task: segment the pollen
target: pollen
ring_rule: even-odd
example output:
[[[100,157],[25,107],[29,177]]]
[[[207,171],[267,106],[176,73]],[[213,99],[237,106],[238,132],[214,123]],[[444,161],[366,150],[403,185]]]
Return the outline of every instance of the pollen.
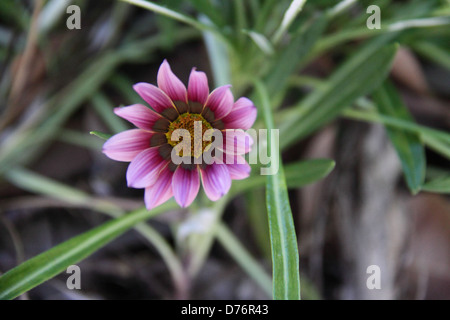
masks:
[[[210,129],[213,129],[212,125],[200,114],[190,113],[189,112],[180,115],[170,124],[166,136],[168,143],[174,147],[181,143],[183,139],[183,135],[181,135],[180,139],[177,141],[172,140],[172,135],[175,130],[180,129],[184,129],[188,131],[190,135],[190,148],[191,146],[190,154],[184,154],[182,149],[178,155],[182,157],[187,156],[193,156],[199,158],[212,142],[207,137],[205,142],[204,140],[205,132]],[[201,124],[201,132],[195,132],[195,123]]]

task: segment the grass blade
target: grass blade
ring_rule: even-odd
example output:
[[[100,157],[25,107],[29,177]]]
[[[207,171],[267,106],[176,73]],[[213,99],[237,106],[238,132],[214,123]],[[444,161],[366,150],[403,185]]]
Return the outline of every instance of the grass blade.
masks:
[[[269,96],[272,96],[282,91],[292,73],[296,71],[300,61],[305,58],[325,29],[327,22],[325,15],[319,17],[309,26],[297,34],[294,35],[288,46],[282,50],[280,54],[275,57],[273,62],[271,68],[265,83],[269,92]]]
[[[400,159],[407,184],[412,193],[415,194],[419,192],[424,181],[426,166],[425,151],[419,135],[390,127],[386,127],[387,132],[390,139],[397,152]],[[409,121],[412,121],[412,118],[392,84],[387,82],[373,93],[374,100],[381,114],[382,114]]]
[[[281,134],[284,138],[281,142],[281,147],[283,148],[293,143],[298,139],[307,135],[336,117],[355,100],[377,88],[387,76],[397,49],[397,45],[388,45],[387,47],[383,41],[378,41],[378,43],[372,44],[354,56],[334,73],[330,78],[321,88],[314,91],[303,100],[298,108],[298,113],[292,116],[290,120],[285,123],[281,129]]]
[[[149,1],[137,0],[121,0],[121,1],[152,11],[156,13],[173,19],[184,23],[190,25],[195,28],[202,31],[208,30],[217,33],[216,29],[208,25],[202,23],[190,17],[175,11],[154,3]]]
[[[450,192],[450,175],[448,176],[440,177],[430,181],[423,185],[422,190],[424,191],[440,193],[444,193],[449,194]]]
[[[110,134],[104,133],[97,131],[91,131],[90,134],[93,135],[97,136],[99,138],[104,140],[108,140],[112,135]]]
[[[284,165],[287,188],[299,188],[317,181],[327,176],[335,167],[335,161],[328,159],[313,159]],[[232,185],[231,193],[234,195],[256,188],[264,186],[267,178],[261,175],[257,175],[241,181],[241,183]]]
[[[0,277],[0,299],[13,299],[18,296],[62,272],[69,266],[77,263],[98,250],[137,224],[170,209],[176,205],[171,201],[151,211],[149,211],[144,208],[134,211],[118,218],[107,222],[102,225],[80,235],[70,239],[51,249],[37,256],[30,259],[16,267],[10,270]]]
[[[282,163],[281,165],[279,147],[276,141],[274,146],[268,138],[268,149],[274,162],[279,164],[279,168],[278,173],[267,176],[266,195],[266,201],[268,214],[272,253],[273,279],[273,298],[277,300],[295,300],[300,299],[300,290],[299,259],[296,234],[287,192],[287,188]],[[257,81],[255,83],[267,128],[271,130],[275,129],[267,90],[261,82]]]
[[[275,43],[279,42],[283,35],[290,26],[302,9],[306,1],[307,0],[293,0],[288,8],[285,13],[282,21],[280,25],[273,38],[273,43]]]

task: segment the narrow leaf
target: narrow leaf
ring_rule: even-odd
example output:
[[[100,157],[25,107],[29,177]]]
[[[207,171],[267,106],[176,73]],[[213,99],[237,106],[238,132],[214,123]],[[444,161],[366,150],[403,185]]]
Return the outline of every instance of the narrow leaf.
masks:
[[[215,34],[211,32],[206,31],[202,32],[212,69],[214,77],[214,82],[216,87],[232,83],[231,82],[230,65],[230,60],[227,47],[225,43]],[[201,15],[198,19],[206,24],[211,23],[207,16]]]
[[[449,194],[450,192],[450,175],[448,176],[440,177],[430,181],[423,185],[422,190],[430,192],[443,193]]]
[[[298,113],[285,123],[281,129],[281,134],[283,138],[281,145],[283,148],[293,143],[298,139],[304,137],[333,119],[358,98],[369,93],[379,86],[386,77],[389,71],[397,49],[397,45],[390,45],[382,47],[383,42],[379,41],[376,46],[372,45],[369,47],[371,50],[364,49],[337,70],[321,88],[314,91],[303,100],[298,107]]]
[[[143,8],[152,11],[156,13],[190,25],[200,30],[209,30],[214,32],[218,34],[217,30],[209,25],[206,25],[190,17],[170,9],[160,5],[154,3],[149,1],[139,0],[121,0],[121,1]]]
[[[249,30],[244,30],[243,32],[249,36],[259,48],[259,49],[267,55],[271,55],[274,54],[274,50],[272,45],[267,38],[263,35],[259,33]]]
[[[268,149],[271,155],[273,161],[270,165],[278,164],[279,168],[278,173],[267,176],[266,195],[272,253],[273,279],[273,297],[277,300],[295,300],[300,299],[299,257],[298,253],[296,233],[289,201],[283,167],[281,161],[280,149],[277,140],[273,145],[271,139],[268,139]],[[267,128],[270,131],[275,129],[269,99],[266,88],[260,81],[256,81],[255,84],[256,89],[262,109]]]
[[[68,266],[75,264],[92,254],[131,228],[138,223],[146,220],[175,206],[174,202],[169,202],[151,211],[144,209],[137,210],[105,223],[89,231],[70,239],[47,251],[26,261],[18,266],[10,270],[0,277],[0,299],[13,299],[18,296],[66,270]]]
[[[129,129],[129,127],[124,120],[113,113],[114,106],[104,94],[99,92],[94,94],[91,100],[91,102],[95,110],[98,114],[103,120],[110,130],[116,133]]]
[[[273,61],[265,83],[269,92],[269,96],[276,94],[283,90],[290,76],[296,71],[299,64],[307,55],[313,46],[320,37],[326,26],[327,22],[326,17],[322,15],[312,22],[311,25],[305,28],[301,31],[293,35],[291,40],[288,46],[282,50],[280,54],[275,57]]]
[[[300,12],[305,4],[306,0],[293,0],[288,8],[285,13],[282,21],[279,28],[278,29],[274,36],[273,41],[275,43],[277,43],[292,23],[296,17]]]
[[[191,4],[201,13],[205,15],[218,26],[222,26],[224,24],[223,17],[219,8],[214,7],[213,3],[211,1],[207,0],[190,0]]]
[[[93,135],[98,136],[96,137],[103,139],[103,140],[107,140],[113,135],[105,133],[104,133],[97,131],[91,131],[90,134]]]
[[[419,135],[390,127],[386,127],[387,132],[390,139],[397,152],[400,159],[405,177],[409,188],[413,194],[419,192],[424,181],[426,166],[425,151]],[[374,92],[373,97],[379,111],[382,114],[409,121],[413,121],[412,117],[403,103],[394,86],[387,81],[384,85]]]
[[[287,186],[289,188],[299,188],[317,181],[327,176],[335,167],[335,161],[328,159],[313,159],[284,165],[284,168]],[[238,184],[234,184],[232,188],[232,194],[238,194],[254,188],[262,187],[266,181],[266,177],[260,175],[256,175],[244,180],[243,180]]]

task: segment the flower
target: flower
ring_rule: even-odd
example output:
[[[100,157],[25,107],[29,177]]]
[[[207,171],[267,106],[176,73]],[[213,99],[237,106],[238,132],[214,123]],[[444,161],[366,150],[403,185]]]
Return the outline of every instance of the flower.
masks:
[[[256,108],[249,99],[242,97],[235,102],[229,85],[219,87],[210,93],[206,74],[193,68],[190,74],[187,88],[172,71],[168,62],[164,60],[159,69],[157,76],[158,87],[147,83],[137,83],[133,88],[152,108],[139,104],[114,109],[115,114],[134,124],[137,128],[118,133],[106,141],[102,150],[112,160],[130,162],[126,175],[128,186],[134,188],[145,188],[145,204],[149,210],[167,201],[173,196],[181,207],[188,207],[197,196],[201,180],[205,192],[209,199],[216,201],[228,192],[231,186],[231,181],[248,178],[251,168],[241,155],[250,151],[252,141],[248,134],[243,132],[230,138],[227,132],[231,129],[249,129],[254,123],[257,113]],[[178,155],[194,160],[190,164],[182,163],[177,165],[172,159],[173,150],[179,142],[173,140],[172,134],[178,129],[183,129],[193,135],[195,122],[201,124],[202,136],[209,128],[225,134],[222,157],[217,153],[214,158],[232,158],[232,163],[225,161],[208,164],[204,162],[198,164],[194,159],[205,153],[213,142],[203,141],[196,146],[197,139],[191,141],[192,150],[196,150],[198,154],[187,151],[176,151]]]

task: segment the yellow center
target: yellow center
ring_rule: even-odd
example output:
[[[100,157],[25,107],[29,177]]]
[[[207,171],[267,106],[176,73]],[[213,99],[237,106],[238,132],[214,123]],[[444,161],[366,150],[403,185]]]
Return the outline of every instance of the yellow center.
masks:
[[[183,154],[183,150],[181,149],[178,155],[182,157],[187,156],[195,156],[197,159],[212,142],[210,141],[204,141],[203,138],[206,131],[213,128],[209,122],[205,120],[203,116],[199,114],[184,113],[184,114],[179,115],[177,119],[170,123],[168,131],[166,134],[167,140],[170,145],[174,147],[178,145],[182,140],[183,135],[180,135],[180,139],[177,141],[172,141],[172,134],[175,130],[180,129],[184,129],[189,132],[191,141],[190,145],[191,147],[190,154]],[[201,136],[200,132],[194,132],[195,126],[195,122],[201,122]],[[195,136],[195,134],[200,135],[200,136]]]

